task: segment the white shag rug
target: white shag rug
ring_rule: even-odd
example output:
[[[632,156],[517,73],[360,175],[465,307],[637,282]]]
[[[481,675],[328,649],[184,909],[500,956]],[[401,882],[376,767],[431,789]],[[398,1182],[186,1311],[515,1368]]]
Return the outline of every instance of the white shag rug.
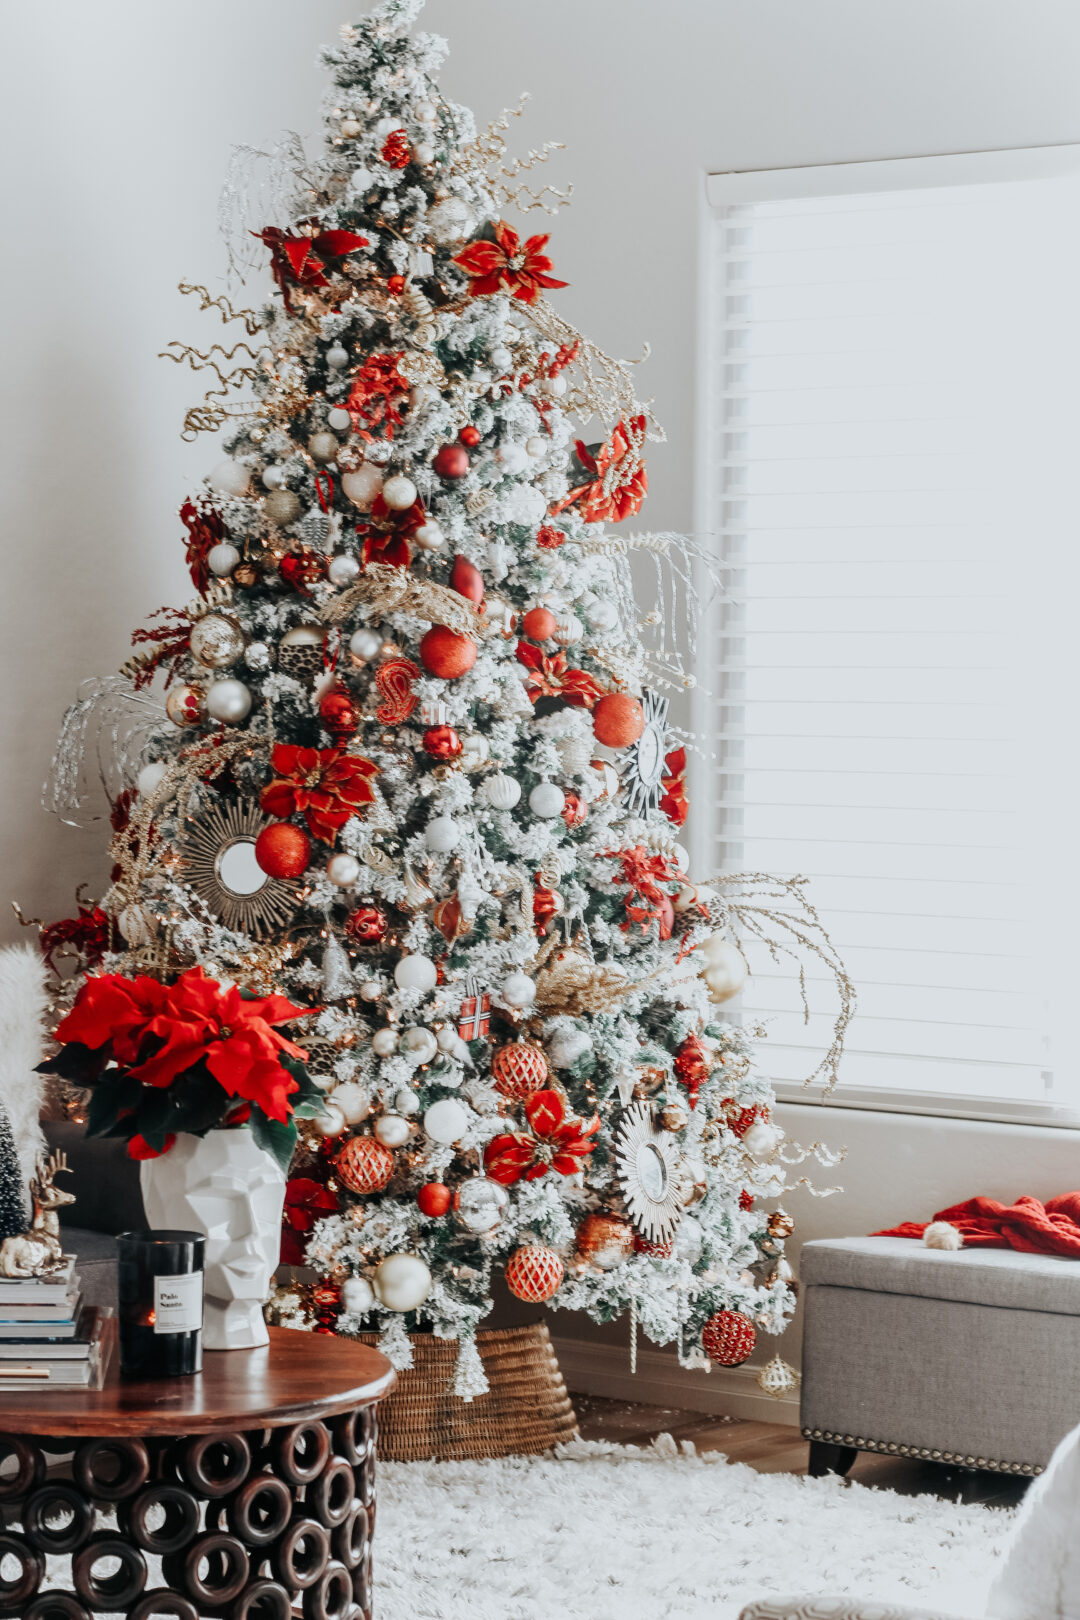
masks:
[[[955,1504],[929,1496],[910,1497],[831,1479],[759,1473],[718,1453],[698,1454],[664,1436],[648,1449],[576,1441],[545,1457],[457,1463],[380,1464],[375,1541],[375,1611],[381,1620],[735,1620],[742,1605],[758,1597],[826,1594],[918,1605],[979,1620],[1011,1527],[1013,1511]]]

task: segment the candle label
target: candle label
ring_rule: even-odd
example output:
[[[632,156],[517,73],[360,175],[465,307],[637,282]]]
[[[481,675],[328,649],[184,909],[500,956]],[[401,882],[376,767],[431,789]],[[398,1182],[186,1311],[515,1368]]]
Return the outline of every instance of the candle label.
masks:
[[[203,1309],[203,1276],[202,1271],[178,1275],[156,1275],[154,1279],[154,1334],[193,1332],[201,1328]]]

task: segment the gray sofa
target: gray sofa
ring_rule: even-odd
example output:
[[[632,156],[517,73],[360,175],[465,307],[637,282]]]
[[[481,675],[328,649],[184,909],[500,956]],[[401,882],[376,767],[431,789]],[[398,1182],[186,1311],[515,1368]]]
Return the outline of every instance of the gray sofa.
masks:
[[[1025,1475],[1041,1474],[1059,1441],[1080,1421],[1080,1261],[994,1249],[935,1250],[911,1239],[858,1237],[810,1242],[802,1249],[801,1276],[805,1302],[801,1426],[811,1444],[810,1473],[846,1472],[859,1449],[912,1456],[958,1467]]]

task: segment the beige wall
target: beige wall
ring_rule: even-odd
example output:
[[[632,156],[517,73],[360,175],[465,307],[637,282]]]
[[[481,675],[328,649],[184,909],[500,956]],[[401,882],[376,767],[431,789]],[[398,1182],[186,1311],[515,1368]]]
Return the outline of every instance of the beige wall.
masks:
[[[174,292],[181,277],[213,283],[224,267],[214,210],[231,145],[269,140],[283,127],[312,131],[321,85],[313,54],[349,12],[328,0],[0,0],[5,39],[0,80],[6,243],[0,258],[4,474],[0,737],[6,797],[0,831],[0,893],[49,918],[68,914],[77,882],[101,883],[103,835],[64,830],[38,809],[38,793],[62,710],[82,677],[116,668],[126,654],[129,630],[156,606],[188,595],[175,511],[190,481],[216,457],[211,441],[184,447],[177,436],[183,409],[202,390],[156,354],[173,336],[208,344],[220,334]],[[652,456],[651,525],[689,525],[692,510],[697,226],[702,174],[710,169],[793,165],[1080,140],[1080,11],[1068,0],[544,0],[430,0],[427,24],[452,36],[445,87],[486,119],[528,87],[535,94],[520,143],[558,136],[570,147],[549,176],[576,182],[575,206],[553,223],[556,267],[573,285],[558,298],[570,317],[615,354],[635,355],[646,337],[655,356],[641,375],[670,437]],[[838,1112],[827,1119],[829,1139],[849,1144],[845,1199],[792,1201],[803,1234],[864,1230],[975,1190],[1048,1193],[1074,1183],[1079,1136]],[[799,1136],[822,1134],[815,1111],[797,1124]]]

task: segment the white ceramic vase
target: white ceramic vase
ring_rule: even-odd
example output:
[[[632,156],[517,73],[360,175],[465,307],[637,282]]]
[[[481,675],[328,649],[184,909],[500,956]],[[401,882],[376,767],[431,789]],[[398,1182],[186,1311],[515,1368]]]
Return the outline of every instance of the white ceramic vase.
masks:
[[[263,1309],[278,1262],[286,1176],[273,1158],[258,1146],[249,1129],[213,1130],[203,1137],[181,1133],[168,1153],[140,1164],[140,1184],[149,1227],[197,1231],[205,1237],[203,1348],[210,1350],[255,1348],[269,1342]]]

